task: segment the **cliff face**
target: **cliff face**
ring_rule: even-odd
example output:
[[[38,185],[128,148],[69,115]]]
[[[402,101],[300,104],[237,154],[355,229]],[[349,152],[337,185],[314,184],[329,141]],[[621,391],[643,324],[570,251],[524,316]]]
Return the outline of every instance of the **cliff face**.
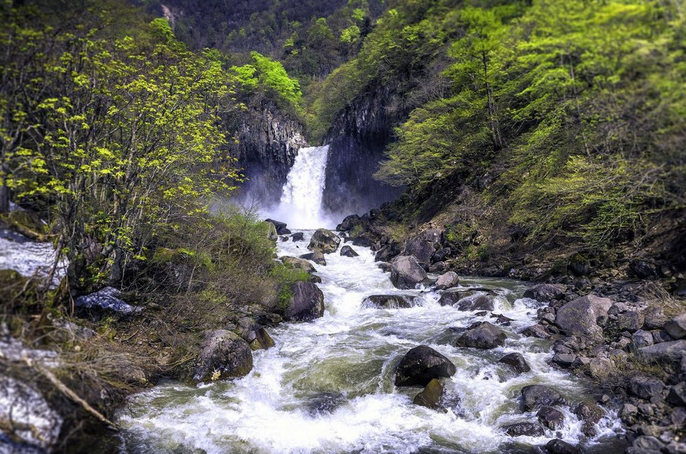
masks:
[[[378,169],[385,147],[392,139],[392,129],[407,115],[408,109],[404,105],[400,95],[390,88],[380,88],[372,92],[363,94],[354,99],[338,116],[327,134],[324,142],[330,144],[323,203],[326,210],[336,214],[362,213],[398,196],[402,191],[375,180],[372,176]]]
[[[247,180],[240,188],[238,197],[245,202],[259,201],[267,205],[278,203],[288,172],[292,165],[299,149],[307,145],[304,135],[303,127],[297,120],[282,112],[273,103],[264,103],[258,108],[251,108],[234,119],[230,128],[238,142],[230,145]]]

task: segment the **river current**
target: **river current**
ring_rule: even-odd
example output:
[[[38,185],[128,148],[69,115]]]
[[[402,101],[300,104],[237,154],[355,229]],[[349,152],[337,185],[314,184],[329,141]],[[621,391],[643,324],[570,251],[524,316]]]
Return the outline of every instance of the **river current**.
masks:
[[[342,257],[338,252],[326,255],[327,266],[316,265],[327,307],[324,317],[310,323],[285,323],[270,331],[277,345],[269,350],[254,351],[254,368],[246,377],[231,381],[191,386],[169,381],[134,397],[118,419],[124,429],[122,451],[128,453],[424,453],[455,452],[460,453],[541,452],[532,449],[555,437],[585,447],[587,452],[614,453],[613,441],[621,429],[615,413],[609,411],[597,426],[598,436],[589,440],[581,434],[582,423],[568,407],[561,408],[566,417],[563,427],[555,432],[547,429],[544,437],[509,437],[501,427],[509,423],[536,420],[535,413],[522,413],[517,406],[521,388],[531,384],[547,384],[563,394],[572,403],[593,399],[578,379],[547,364],[553,355],[547,341],[522,336],[517,332],[534,323],[536,310],[544,304],[521,296],[527,285],[507,280],[462,278],[460,286],[492,288],[497,295],[495,311],[514,320],[503,328],[509,334],[504,346],[486,351],[450,345],[458,330],[478,321],[493,321],[490,312],[484,315],[437,304],[440,293],[429,289],[395,290],[387,274],[377,267],[370,248],[354,247],[360,257]],[[444,380],[446,413],[414,405],[411,400],[422,388],[398,388],[394,386],[394,368],[408,350],[424,343],[446,356],[457,366],[457,374]],[[365,297],[376,294],[411,294],[420,297],[418,306],[404,309],[377,309],[364,306]],[[511,352],[522,353],[532,370],[518,376],[497,360]],[[308,252],[306,247],[313,231],[307,230],[303,242],[279,242],[279,255],[297,256]]]

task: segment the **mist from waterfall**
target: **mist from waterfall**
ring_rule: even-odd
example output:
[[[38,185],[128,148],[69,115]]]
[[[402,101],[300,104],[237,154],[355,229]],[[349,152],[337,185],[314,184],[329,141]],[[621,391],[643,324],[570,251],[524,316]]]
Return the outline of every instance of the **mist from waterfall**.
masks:
[[[279,205],[264,214],[268,217],[287,223],[289,228],[306,229],[312,229],[321,227],[332,228],[336,225],[334,220],[324,214],[322,203],[326,177],[326,170],[329,145],[317,147],[306,147],[300,149],[292,167],[288,173],[287,180],[283,187],[282,194]]]

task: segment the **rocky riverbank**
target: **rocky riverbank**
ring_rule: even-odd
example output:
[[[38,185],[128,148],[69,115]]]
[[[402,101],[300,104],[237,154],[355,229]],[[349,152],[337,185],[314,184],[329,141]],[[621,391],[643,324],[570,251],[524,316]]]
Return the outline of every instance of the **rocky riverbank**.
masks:
[[[524,296],[547,302],[548,306],[538,310],[538,323],[523,330],[521,334],[552,341],[554,355],[551,362],[557,367],[591,379],[609,396],[622,402],[620,415],[627,431],[627,440],[632,444],[627,453],[686,453],[685,435],[686,411],[683,392],[686,385],[686,312],[681,285],[683,273],[664,265],[656,271],[649,261],[630,261],[624,270],[595,267],[577,257],[563,264],[542,260],[515,264],[512,256],[502,256],[503,264],[494,267],[492,257],[461,257],[449,230],[430,224],[412,229],[400,229],[397,222],[401,215],[391,205],[387,204],[362,216],[349,216],[338,227],[352,244],[371,246],[381,267],[391,269],[393,282],[401,288],[408,282],[412,285],[426,280],[427,272],[439,273],[452,272],[512,277],[543,282],[530,288]],[[464,308],[475,303],[473,296],[461,294],[445,302]],[[497,333],[483,333],[485,338],[497,339]]]

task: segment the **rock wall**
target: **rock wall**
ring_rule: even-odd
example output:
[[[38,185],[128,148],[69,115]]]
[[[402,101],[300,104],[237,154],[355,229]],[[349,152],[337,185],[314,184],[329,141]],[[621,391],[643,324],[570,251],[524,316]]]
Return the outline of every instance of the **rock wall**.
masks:
[[[244,202],[249,203],[259,201],[267,205],[278,203],[281,195],[281,190],[299,149],[307,145],[302,124],[291,116],[279,110],[277,106],[269,102],[263,102],[259,107],[251,108],[239,115],[226,120],[229,131],[234,131],[234,137],[238,142],[231,144],[233,154],[238,160],[238,164],[243,170],[246,180],[239,190],[238,197]]]
[[[398,196],[402,191],[375,180],[372,176],[378,169],[385,148],[392,139],[392,129],[406,116],[409,110],[398,93],[391,88],[380,88],[356,97],[336,118],[324,141],[330,145],[323,203],[326,211],[336,214],[362,213]]]

